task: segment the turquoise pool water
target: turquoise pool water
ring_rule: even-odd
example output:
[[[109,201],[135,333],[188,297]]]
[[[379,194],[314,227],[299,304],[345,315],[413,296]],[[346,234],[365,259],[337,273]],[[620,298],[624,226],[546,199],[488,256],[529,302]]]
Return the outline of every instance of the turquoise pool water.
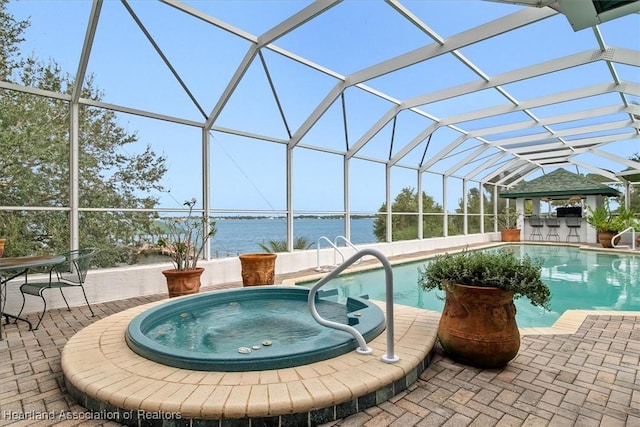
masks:
[[[506,246],[520,254],[543,259],[542,279],[550,288],[552,294],[551,311],[532,306],[526,298],[516,300],[517,320],[519,327],[549,327],[567,310],[574,309],[631,311],[640,311],[640,256],[622,255],[593,251],[582,251],[575,247],[564,246],[531,245],[523,244]],[[418,285],[418,268],[427,264],[428,260],[394,266],[394,303],[440,311],[444,304],[441,292],[424,292]],[[385,300],[384,273],[381,269],[341,276],[324,286],[323,289],[336,288],[342,297],[369,295],[370,299]],[[312,286],[308,282],[302,286]]]

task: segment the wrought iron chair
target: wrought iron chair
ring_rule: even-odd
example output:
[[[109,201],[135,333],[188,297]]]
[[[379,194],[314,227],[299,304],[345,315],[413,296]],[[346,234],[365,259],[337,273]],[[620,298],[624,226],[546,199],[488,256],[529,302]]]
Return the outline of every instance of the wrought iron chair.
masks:
[[[100,250],[96,248],[85,248],[64,253],[65,261],[55,265],[49,270],[49,280],[38,282],[25,282],[20,288],[23,299],[23,303],[18,315],[19,317],[24,309],[26,301],[26,295],[31,295],[40,297],[43,302],[43,310],[34,329],[38,328],[46,312],[47,304],[44,294],[46,290],[55,289],[59,289],[68,310],[71,310],[63,292],[63,288],[80,288],[92,316],[95,315],[89,303],[84,287],[84,283],[93,258]]]

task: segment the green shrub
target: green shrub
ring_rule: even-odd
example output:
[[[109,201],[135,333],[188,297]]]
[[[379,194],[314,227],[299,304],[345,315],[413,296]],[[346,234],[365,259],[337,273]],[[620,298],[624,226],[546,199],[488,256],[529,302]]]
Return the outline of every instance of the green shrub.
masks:
[[[514,291],[514,300],[523,296],[529,299],[532,305],[549,309],[548,305],[551,297],[549,288],[541,279],[541,268],[542,260],[538,259],[534,260],[527,256],[521,259],[515,256],[513,252],[506,249],[502,249],[495,251],[466,251],[456,254],[450,254],[438,255],[422,268],[419,269],[419,277],[418,282],[423,290],[431,290],[435,289],[444,290],[455,284],[483,287],[494,287]]]

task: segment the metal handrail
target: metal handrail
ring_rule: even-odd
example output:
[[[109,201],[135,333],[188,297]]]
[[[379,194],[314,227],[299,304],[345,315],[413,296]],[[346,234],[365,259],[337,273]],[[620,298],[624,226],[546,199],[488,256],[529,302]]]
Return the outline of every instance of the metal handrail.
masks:
[[[387,363],[394,363],[400,360],[398,356],[394,354],[394,334],[393,275],[391,265],[386,257],[380,252],[374,249],[367,248],[359,251],[344,262],[334,270],[321,279],[310,289],[308,299],[308,305],[313,318],[322,325],[347,332],[352,334],[358,343],[359,347],[355,350],[361,354],[368,354],[372,353],[372,349],[367,344],[361,333],[355,327],[341,323],[330,321],[320,316],[315,305],[315,297],[318,290],[320,288],[338,275],[347,268],[366,255],[371,255],[377,258],[383,265],[385,272],[386,294],[386,319],[387,341],[387,353],[382,356],[381,360]]]
[[[336,247],[338,247],[338,242],[339,240],[343,240],[345,244],[345,246],[351,247],[354,251],[359,252],[359,248],[355,246],[352,242],[348,240],[345,236],[339,235],[338,237],[337,235],[333,242]],[[359,259],[353,264],[359,264],[362,260],[363,259]],[[335,258],[334,261],[335,263]],[[344,263],[344,258],[343,261]]]
[[[338,265],[337,264],[336,253],[340,254],[342,262],[346,261],[345,260],[345,256],[342,252],[338,246],[338,240],[342,239],[345,243],[345,245],[350,247],[357,252],[359,249],[343,236],[337,236],[332,243],[327,236],[321,236],[318,240],[316,245],[317,247],[317,264],[316,271],[323,271],[323,270],[320,264],[320,242],[324,240],[334,249],[334,266]],[[357,264],[361,262],[359,259],[356,263]]]
[[[632,240],[631,247],[634,251],[636,248],[636,232],[634,227],[632,226],[631,226],[626,229],[620,232],[614,236],[612,237],[611,242],[612,247],[616,248],[617,247],[627,247],[629,246],[625,245],[618,246],[614,243],[615,239],[619,237],[625,233],[631,231],[632,237],[631,242]]]
[[[320,242],[323,240],[327,242],[334,250],[334,265],[337,265],[336,260],[336,252],[338,252],[342,258],[342,262],[346,261],[344,255],[336,245],[330,240],[325,236],[321,236],[317,241],[317,264],[316,271],[322,271],[322,269],[320,263]]]

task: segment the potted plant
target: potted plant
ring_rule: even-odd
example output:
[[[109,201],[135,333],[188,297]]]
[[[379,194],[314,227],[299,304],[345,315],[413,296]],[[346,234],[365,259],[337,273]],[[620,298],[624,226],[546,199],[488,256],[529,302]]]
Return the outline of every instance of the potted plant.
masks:
[[[534,260],[527,256],[521,259],[515,256],[513,252],[505,249],[494,251],[466,251],[456,254],[439,255],[419,270],[419,284],[424,291],[436,289],[445,291],[445,304],[438,328],[438,338],[446,353],[453,359],[469,365],[485,368],[504,366],[517,355],[520,344],[520,337],[515,317],[516,309],[513,302],[514,298],[527,297],[533,305],[548,309],[550,298],[549,288],[541,279],[541,260]]]
[[[521,213],[515,208],[507,206],[501,210],[498,215],[498,222],[501,232],[502,241],[507,242],[519,242],[521,231],[518,227],[518,221]]]
[[[200,291],[200,278],[205,268],[197,267],[197,263],[201,258],[208,240],[216,234],[215,220],[208,222],[204,216],[197,217],[193,216],[193,209],[197,199],[193,198],[183,204],[189,208],[188,215],[184,217],[172,218],[166,221],[166,229],[163,236],[158,241],[158,246],[167,252],[173,262],[174,268],[162,271],[166,278],[170,297],[192,294]]]
[[[277,254],[273,253],[247,253],[239,256],[241,264],[241,270],[243,286],[254,286],[273,285],[275,282],[275,265]]]
[[[616,214],[611,211],[608,199],[605,199],[604,203],[598,206],[594,209],[588,205],[588,213],[585,218],[587,222],[596,229],[599,243],[606,248],[613,248],[612,240],[615,235],[628,228],[634,226],[636,221],[635,216],[635,212],[631,209],[621,205]],[[613,243],[618,244],[620,237],[618,236]]]
[[[287,240],[269,240],[268,244],[263,242],[258,244],[265,253],[253,253],[243,254],[239,256],[241,263],[241,270],[243,286],[250,286],[273,285],[275,282],[275,264],[277,256],[276,252],[283,252],[287,250]],[[301,250],[309,249],[313,243],[309,242],[307,238],[303,236],[298,236],[294,242],[294,249]]]

